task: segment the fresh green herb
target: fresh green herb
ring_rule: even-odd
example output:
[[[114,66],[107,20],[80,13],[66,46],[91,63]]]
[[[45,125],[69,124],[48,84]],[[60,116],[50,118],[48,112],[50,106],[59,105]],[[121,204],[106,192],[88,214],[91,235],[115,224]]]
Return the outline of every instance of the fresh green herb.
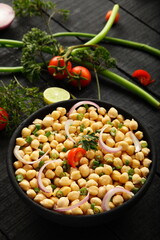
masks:
[[[40,192],[40,188],[36,187],[35,186],[34,190],[36,193]]]
[[[49,131],[45,133],[45,136],[48,137],[52,134],[51,131]]]
[[[82,138],[83,139],[78,142],[78,145],[81,145],[82,143],[82,148],[83,148],[87,151],[93,149],[93,150],[97,150],[98,144],[98,136],[96,136],[94,132],[87,135],[83,135]]]
[[[33,138],[31,136],[27,136],[26,138],[26,142],[29,144],[32,142]]]
[[[37,171],[43,166],[45,162],[41,160],[39,163],[37,168],[36,169]]]
[[[131,180],[134,173],[134,169],[132,168],[128,170],[129,179]]]
[[[83,132],[84,128],[85,130],[85,125],[83,124],[81,125],[80,126],[80,132]]]
[[[38,88],[34,87],[30,88],[22,86],[18,81],[16,78],[15,80],[11,80],[9,84],[5,86],[4,82],[1,82],[3,86],[0,86],[0,106],[4,108],[9,114],[9,123],[6,128],[6,130],[8,134],[12,134],[13,132],[21,122],[41,107],[44,106],[43,101],[42,93],[40,93]]]
[[[44,151],[39,151],[39,156],[43,156],[45,153]]]
[[[67,152],[67,148],[64,147],[62,150],[62,152]]]
[[[51,156],[52,161],[53,160],[58,158],[58,154],[56,153],[52,153]]]
[[[17,176],[16,174],[16,180],[19,182],[21,182],[24,178],[22,174],[18,174]]]
[[[78,113],[77,116],[77,120],[82,120],[84,116],[84,114],[82,113]]]
[[[139,191],[139,188],[138,187],[134,187],[131,191],[135,194]]]
[[[52,189],[54,190],[58,187],[56,185],[52,184],[51,185]]]
[[[100,213],[100,209],[94,205],[96,204],[94,203],[91,204],[91,209],[93,210],[94,214]]]
[[[62,191],[60,190],[59,189],[56,193],[56,197],[59,198],[63,197],[64,195]]]
[[[144,178],[141,179],[141,184],[143,185],[146,181],[146,179]]]
[[[68,172],[70,170],[70,166],[67,161],[68,160],[64,160],[62,164],[62,167],[64,172]]]
[[[37,124],[36,123],[35,128],[32,133],[34,134],[32,135],[38,136],[37,131],[41,129],[41,125],[39,124]]]
[[[87,195],[88,191],[87,188],[82,188],[78,191],[80,191],[80,195],[84,196]]]
[[[111,128],[110,132],[111,136],[114,136],[112,137],[116,136],[116,132],[117,132],[116,128],[112,127],[114,128]]]
[[[118,127],[119,129],[123,127],[123,124],[122,123],[118,123]]]

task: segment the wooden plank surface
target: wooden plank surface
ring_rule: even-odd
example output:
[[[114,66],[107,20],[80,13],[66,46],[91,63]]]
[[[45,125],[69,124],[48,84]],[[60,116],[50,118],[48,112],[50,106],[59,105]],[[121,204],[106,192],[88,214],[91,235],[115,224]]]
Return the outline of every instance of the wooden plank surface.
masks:
[[[148,240],[160,240],[160,234],[159,223],[160,221],[160,190],[159,186],[160,178],[160,163],[157,164],[157,173],[149,189],[142,199],[122,218],[108,224],[104,224],[96,227],[81,228],[78,226],[74,228],[63,226],[62,232],[62,226],[51,222],[36,215],[30,209],[15,192],[8,178],[6,167],[6,156],[9,139],[5,137],[0,132],[0,158],[1,162],[0,173],[0,239],[5,240],[17,240],[21,239],[26,240],[30,239],[34,240],[41,239],[45,239],[50,236],[63,238],[69,236],[72,238],[80,234],[86,238],[93,236],[97,238],[103,235],[114,240],[131,240],[135,239]],[[117,37],[142,42],[150,45],[159,48],[160,35],[159,30],[159,0],[147,1],[131,1],[123,0],[119,1],[91,0],[80,0],[79,2],[72,0],[57,0],[58,7],[63,8],[70,9],[71,12],[68,20],[64,21],[58,16],[53,16],[51,28],[53,32],[70,31],[76,31],[94,33],[98,33],[103,27],[105,23],[104,16],[107,10],[112,8],[115,2],[120,5],[120,10],[121,18],[120,22],[111,29],[108,36]],[[107,79],[100,77],[102,99],[125,109],[140,119],[148,129],[155,143],[157,154],[157,159],[160,159],[160,151],[159,147],[160,137],[160,127],[159,122],[160,116],[160,112],[149,105],[138,97],[133,94],[128,94],[128,91]],[[147,87],[148,91],[160,96],[160,86],[159,81],[160,77],[159,66],[159,59],[148,54],[135,50],[108,44],[104,44],[116,59],[118,68],[113,71],[133,81],[130,77],[132,72],[138,68],[143,68],[152,73],[155,83]],[[10,28],[0,32],[0,38],[8,38],[20,40],[25,32],[32,27],[39,27],[45,30],[45,27],[38,17],[30,19],[17,18]],[[19,60],[20,52],[16,49],[0,49],[0,66],[15,66],[19,64]],[[96,98],[97,92],[94,80],[89,87],[79,92],[68,86],[65,86],[78,97],[87,97]],[[69,37],[59,39],[61,43],[67,46],[84,42],[83,38]],[[12,75],[0,74],[0,79],[8,81],[14,76]],[[62,86],[62,84],[49,81],[48,86]],[[25,77],[18,73],[18,78],[25,83]],[[5,1],[11,4],[10,0]]]

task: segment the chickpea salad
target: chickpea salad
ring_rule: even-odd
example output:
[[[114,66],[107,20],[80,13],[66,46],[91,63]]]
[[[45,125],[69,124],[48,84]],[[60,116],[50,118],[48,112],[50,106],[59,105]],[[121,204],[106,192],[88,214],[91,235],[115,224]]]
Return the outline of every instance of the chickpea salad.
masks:
[[[113,107],[106,109],[90,101],[79,101],[68,111],[63,107],[58,107],[42,119],[36,119],[28,126],[23,128],[20,136],[16,138],[16,144],[14,148],[14,153],[16,160],[13,164],[15,169],[15,176],[18,183],[22,190],[26,192],[27,196],[45,208],[66,214],[75,215],[91,215],[103,212],[108,211],[121,205],[133,197],[136,193],[145,183],[150,170],[150,165],[152,161],[149,157],[150,150],[147,142],[144,138],[144,133],[139,129],[138,122],[133,119],[127,119]]]

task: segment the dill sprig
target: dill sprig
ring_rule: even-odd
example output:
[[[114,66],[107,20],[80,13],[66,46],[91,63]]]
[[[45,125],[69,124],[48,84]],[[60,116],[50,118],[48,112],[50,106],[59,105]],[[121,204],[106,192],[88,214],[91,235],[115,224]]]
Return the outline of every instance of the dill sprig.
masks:
[[[9,116],[9,122],[6,128],[6,130],[7,134],[11,135],[16,128],[17,128],[20,123],[34,112],[44,105],[43,102],[43,98],[42,94],[37,87],[33,87],[31,88],[22,86],[18,81],[16,78],[15,79],[10,81],[9,85],[5,85],[3,81],[1,81],[2,85],[1,87],[0,85],[0,106],[3,108],[8,112]]]

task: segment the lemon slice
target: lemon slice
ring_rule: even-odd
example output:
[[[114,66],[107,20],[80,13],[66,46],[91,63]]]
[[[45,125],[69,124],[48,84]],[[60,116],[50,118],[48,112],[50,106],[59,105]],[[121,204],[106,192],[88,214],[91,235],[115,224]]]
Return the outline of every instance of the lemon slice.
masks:
[[[57,102],[70,99],[70,93],[64,89],[63,88],[53,87],[49,87],[51,88],[47,88],[43,93],[44,100],[47,104],[51,104]]]

